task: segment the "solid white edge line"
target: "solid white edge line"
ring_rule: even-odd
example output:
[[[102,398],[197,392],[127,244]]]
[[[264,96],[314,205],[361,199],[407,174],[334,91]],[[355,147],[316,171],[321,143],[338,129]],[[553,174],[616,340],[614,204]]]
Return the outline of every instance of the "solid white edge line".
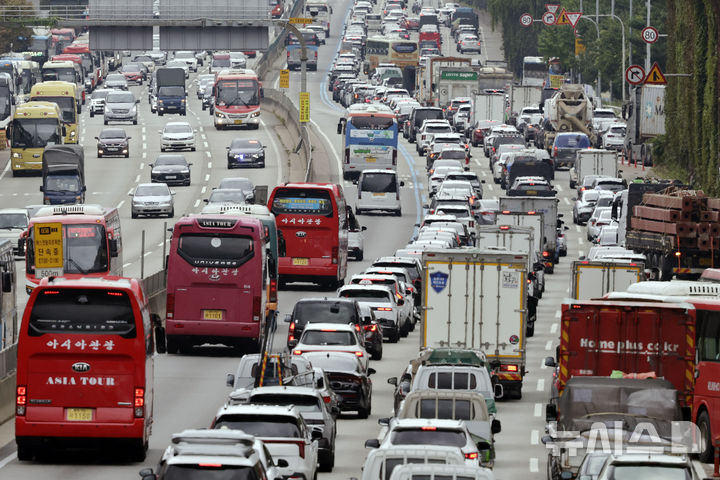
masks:
[[[15,452],[14,452],[0,461],[0,468],[2,468],[17,458],[17,456]]]

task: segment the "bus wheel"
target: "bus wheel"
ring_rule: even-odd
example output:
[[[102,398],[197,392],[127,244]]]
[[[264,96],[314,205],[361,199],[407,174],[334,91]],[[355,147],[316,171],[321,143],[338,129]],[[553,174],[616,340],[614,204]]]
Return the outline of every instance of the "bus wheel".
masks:
[[[146,458],[147,453],[148,445],[143,439],[139,439],[134,441],[131,450],[130,454],[131,458],[131,461],[136,462],[143,462]]]
[[[167,336],[167,353],[170,354],[177,354],[179,350],[179,340],[174,336]]]
[[[17,445],[17,456],[18,460],[23,461],[31,461],[34,456],[34,452],[31,448],[24,445]]]

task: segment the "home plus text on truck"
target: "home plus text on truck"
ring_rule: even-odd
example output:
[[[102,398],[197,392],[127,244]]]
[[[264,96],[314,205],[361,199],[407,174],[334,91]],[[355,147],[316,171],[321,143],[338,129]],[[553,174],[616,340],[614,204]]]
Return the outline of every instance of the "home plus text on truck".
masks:
[[[428,250],[423,253],[424,288],[423,317],[420,339],[421,349],[441,347],[482,349],[490,361],[499,382],[503,387],[503,396],[521,398],[523,378],[526,372],[525,355],[527,316],[527,253],[472,249],[461,250]]]

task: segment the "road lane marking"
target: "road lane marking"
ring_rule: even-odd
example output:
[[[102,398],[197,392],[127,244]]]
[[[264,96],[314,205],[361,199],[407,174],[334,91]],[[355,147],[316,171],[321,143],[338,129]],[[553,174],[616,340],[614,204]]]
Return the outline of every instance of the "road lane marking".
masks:
[[[164,243],[165,242],[161,242],[157,244],[157,247],[162,247]]]
[[[126,200],[124,200],[120,201],[117,205],[116,208],[119,209],[124,205],[125,201]]]
[[[208,158],[212,158],[211,152],[210,151],[206,151],[206,153],[208,157]]]
[[[556,186],[555,184],[555,188],[558,192],[562,192],[563,190],[561,186],[562,185],[557,184]]]
[[[12,453],[7,457],[0,461],[0,468],[2,468],[4,467],[12,461],[16,459],[17,458],[16,453]]]
[[[585,244],[585,240],[582,238],[578,238],[578,243],[581,247],[582,246]]]
[[[541,416],[542,408],[542,404],[540,403],[535,403],[534,410],[534,415],[535,417],[539,417]]]
[[[207,174],[205,176],[205,182],[208,182],[210,178],[210,176],[211,175]]]
[[[538,462],[538,458],[530,458],[529,461],[529,469],[531,473],[536,473],[539,471]]]
[[[197,208],[198,207],[200,203],[200,199],[196,199],[196,200],[194,204],[194,208]]]
[[[566,204],[569,205],[570,205],[570,201],[569,198],[565,197],[563,198]]]
[[[537,430],[532,430],[531,433],[531,437],[530,441],[532,445],[538,445],[539,443],[539,431]]]
[[[127,263],[123,265],[123,268],[127,268],[129,266],[133,264],[131,263]]]
[[[559,323],[554,323],[551,325],[550,332],[551,334],[555,334],[557,331]]]
[[[139,169],[142,170],[144,167],[145,166],[144,162],[141,162]]]
[[[208,148],[209,146],[208,142],[206,141],[203,142],[205,148]]]
[[[151,255],[152,252],[147,252],[142,256],[146,256],[144,257]]]
[[[206,193],[207,189],[206,185],[205,187],[204,185],[201,190],[201,195]]]
[[[575,227],[577,232],[580,233],[581,231],[581,227],[580,225],[576,225]]]
[[[542,359],[540,364],[540,368],[543,369],[549,368],[545,365],[545,359]]]
[[[143,159],[147,158],[147,152],[143,151],[142,153],[142,157]]]
[[[11,166],[11,161],[9,160],[5,168],[0,175],[0,180],[3,178],[6,173],[10,170]]]
[[[555,314],[555,318],[561,318],[561,312],[559,309]]]
[[[132,187],[130,190],[129,188],[128,195],[130,195],[133,191],[134,190]]]
[[[545,380],[541,378],[537,380],[537,391],[544,391],[544,388]]]
[[[552,347],[553,341],[551,340],[546,342],[545,350],[548,351],[552,349]]]
[[[141,177],[139,174],[136,176],[135,183],[138,183],[140,181],[140,177]]]

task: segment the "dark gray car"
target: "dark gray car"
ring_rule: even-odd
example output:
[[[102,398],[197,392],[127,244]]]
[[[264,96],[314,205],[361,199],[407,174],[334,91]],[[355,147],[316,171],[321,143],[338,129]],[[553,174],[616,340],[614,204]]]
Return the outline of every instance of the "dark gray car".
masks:
[[[591,147],[590,140],[584,133],[578,132],[570,133],[558,133],[555,138],[552,149],[552,157],[554,162],[554,166],[556,170],[560,167],[571,167],[575,165],[576,152],[581,149],[586,149]]]
[[[227,165],[229,169],[237,167],[254,166],[263,168],[265,165],[265,147],[258,139],[234,138],[229,147],[226,147],[228,152],[227,157]]]
[[[151,181],[163,183],[190,186],[191,180],[190,167],[193,163],[188,163],[186,159],[183,155],[173,154],[162,154],[157,157],[155,163],[150,163],[151,171]]]
[[[95,137],[97,141],[97,154],[98,158],[111,155],[129,157],[129,141],[131,138],[127,134],[123,128],[106,128],[101,131],[99,136]]]

